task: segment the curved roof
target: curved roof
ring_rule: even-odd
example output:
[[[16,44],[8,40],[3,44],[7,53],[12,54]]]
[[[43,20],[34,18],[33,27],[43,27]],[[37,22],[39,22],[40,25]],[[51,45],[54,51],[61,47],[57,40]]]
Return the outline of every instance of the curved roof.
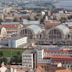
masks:
[[[43,31],[43,30],[40,26],[36,25],[29,25],[31,26],[26,27],[30,29],[35,33],[33,34],[38,34],[38,33]]]
[[[66,35],[70,32],[69,28],[65,25],[59,25],[54,28],[57,29],[61,31],[64,35]]]

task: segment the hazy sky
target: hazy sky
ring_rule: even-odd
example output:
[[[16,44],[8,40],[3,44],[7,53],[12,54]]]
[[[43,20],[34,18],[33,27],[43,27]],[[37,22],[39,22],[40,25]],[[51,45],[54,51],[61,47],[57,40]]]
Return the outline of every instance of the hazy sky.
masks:
[[[61,8],[63,7],[64,8],[72,9],[72,0],[36,0],[39,1],[55,1],[55,4],[54,5],[58,8],[62,7]],[[6,1],[7,2],[11,1],[15,1],[17,0],[0,0],[1,1]],[[36,1],[34,0],[28,0],[29,1]],[[27,1],[25,0],[23,0],[22,1]],[[17,1],[21,1],[21,0],[19,0]],[[57,2],[56,3],[56,1],[57,1]]]
[[[57,0],[59,1],[55,4],[56,6],[57,7],[61,7],[68,8],[72,9],[72,0]]]

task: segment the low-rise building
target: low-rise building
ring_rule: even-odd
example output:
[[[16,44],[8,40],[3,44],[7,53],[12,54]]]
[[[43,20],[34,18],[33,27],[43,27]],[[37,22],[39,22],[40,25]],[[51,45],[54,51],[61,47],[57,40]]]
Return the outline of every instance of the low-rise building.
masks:
[[[17,22],[2,22],[0,26],[0,28],[4,27],[5,29],[6,27],[7,33],[18,32],[19,29],[23,27],[23,25],[21,23]]]
[[[28,68],[32,71],[34,71],[36,68],[36,52],[32,50],[27,50],[23,52],[22,55],[22,67],[24,68]]]
[[[27,42],[27,37],[18,38],[16,37],[17,38],[12,38],[8,40],[8,47],[11,48],[17,48],[21,47],[22,44],[24,46]]]
[[[15,36],[17,37],[13,36],[15,37],[9,37],[11,38],[7,37],[0,40],[0,45],[4,47],[13,48],[25,48],[25,46],[27,43],[27,37],[19,37]]]
[[[45,48],[42,52],[42,58],[45,59],[50,59],[51,61],[51,63],[58,65],[60,62],[62,65],[62,67],[69,68],[71,68],[72,66],[72,57],[71,50],[64,48],[66,49],[62,48],[64,49],[54,50],[45,50]]]

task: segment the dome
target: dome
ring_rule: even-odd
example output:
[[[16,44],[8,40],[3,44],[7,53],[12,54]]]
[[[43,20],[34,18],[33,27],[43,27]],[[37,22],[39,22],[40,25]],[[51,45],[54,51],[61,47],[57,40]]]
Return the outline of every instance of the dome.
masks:
[[[27,28],[31,29],[34,33],[35,34],[41,33],[43,30],[40,26],[36,25],[31,25],[27,27]]]
[[[57,40],[55,39],[59,40],[67,38],[66,37],[69,33],[70,32],[68,27],[65,25],[59,25],[55,27],[48,32],[49,38],[50,39],[54,39]]]
[[[68,32],[70,31],[68,27],[65,25],[58,25],[57,27],[56,25],[56,29],[60,30],[60,33],[61,31],[64,36],[65,36],[70,33]]]

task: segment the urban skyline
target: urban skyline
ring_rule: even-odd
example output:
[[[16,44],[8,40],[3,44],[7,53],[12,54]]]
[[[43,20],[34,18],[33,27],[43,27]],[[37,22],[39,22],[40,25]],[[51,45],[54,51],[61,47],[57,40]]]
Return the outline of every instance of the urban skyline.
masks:
[[[4,2],[0,3],[0,72],[72,72],[72,7],[72,1],[70,0],[63,0],[65,1],[59,0],[23,0],[4,0]]]

